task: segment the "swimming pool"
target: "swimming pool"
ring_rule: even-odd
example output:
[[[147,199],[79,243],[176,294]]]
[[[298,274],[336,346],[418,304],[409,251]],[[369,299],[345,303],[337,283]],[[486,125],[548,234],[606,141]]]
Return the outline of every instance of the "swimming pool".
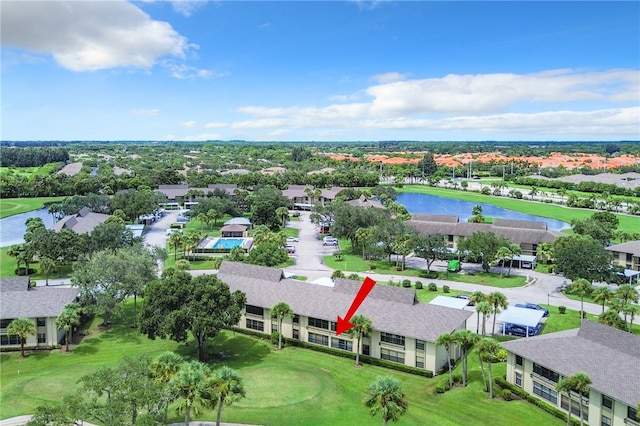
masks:
[[[244,239],[240,238],[220,238],[216,241],[215,241],[211,248],[216,249],[225,249],[230,250],[234,248],[242,246]]]

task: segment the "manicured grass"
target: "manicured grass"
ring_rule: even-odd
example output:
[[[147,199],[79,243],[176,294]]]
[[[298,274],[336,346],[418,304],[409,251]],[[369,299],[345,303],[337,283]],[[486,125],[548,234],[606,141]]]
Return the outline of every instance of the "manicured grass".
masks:
[[[60,201],[65,197],[40,197],[36,198],[10,198],[0,199],[0,218],[8,217],[13,215],[27,212],[41,208],[46,204],[53,202]]]
[[[15,270],[17,265],[15,257],[12,257],[7,254],[9,247],[2,247],[0,250],[0,277],[11,277],[15,276]],[[68,277],[72,272],[72,266],[69,265],[60,267],[58,271],[50,272],[49,279],[64,277]],[[30,263],[30,268],[34,269],[38,272],[30,277],[33,279],[45,279],[45,275],[41,271],[37,262]]]
[[[420,193],[443,197],[492,204],[507,209],[529,214],[533,212],[538,216],[556,219],[569,223],[574,219],[584,219],[589,217],[598,210],[580,209],[572,208],[540,202],[527,201],[504,197],[487,196],[476,192],[449,189],[420,185],[406,185],[401,188],[396,189],[397,192],[407,192]],[[625,232],[636,232],[640,227],[640,217],[620,214],[616,214],[620,222],[618,229]]]
[[[446,375],[428,379],[368,365],[354,369],[352,360],[294,347],[285,347],[281,352],[275,352],[272,345],[265,341],[225,331],[209,342],[208,353],[225,353],[225,361],[210,361],[214,369],[223,363],[238,370],[244,379],[247,397],[234,405],[224,408],[222,421],[267,425],[380,425],[380,417],[370,417],[362,402],[367,387],[378,375],[393,375],[401,381],[409,402],[409,411],[399,420],[402,425],[423,425],[427,423],[441,425],[506,425],[515,424],[536,426],[541,424],[561,426],[562,422],[530,404],[522,401],[489,400],[482,390],[482,381],[475,353],[470,356],[470,385],[466,388],[457,388],[442,395],[434,395],[433,388],[448,379]],[[115,364],[122,355],[148,354],[154,358],[168,349],[190,358],[194,357],[195,348],[193,344],[186,346],[159,339],[151,341],[126,325],[116,325],[106,331],[101,331],[94,325],[90,334],[68,355],[57,350],[30,354],[25,360],[19,360],[17,353],[4,354],[0,356],[2,388],[0,392],[3,408],[1,418],[31,413],[37,405],[44,403],[59,403],[61,395],[72,391],[81,377],[102,366]],[[504,363],[493,366],[495,376],[504,375],[505,367]],[[215,412],[207,410],[199,420],[215,420]],[[183,420],[170,411],[170,423]]]

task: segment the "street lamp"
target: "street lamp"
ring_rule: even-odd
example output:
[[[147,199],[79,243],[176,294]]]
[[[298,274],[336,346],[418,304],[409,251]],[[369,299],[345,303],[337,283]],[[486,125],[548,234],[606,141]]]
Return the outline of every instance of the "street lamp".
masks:
[[[550,305],[550,293],[547,294],[548,298],[548,303],[547,303],[549,307]]]

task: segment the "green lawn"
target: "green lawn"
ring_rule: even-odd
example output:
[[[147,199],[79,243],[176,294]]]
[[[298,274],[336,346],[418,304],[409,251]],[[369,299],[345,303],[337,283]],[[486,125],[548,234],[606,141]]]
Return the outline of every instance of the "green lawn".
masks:
[[[580,209],[572,208],[540,202],[536,202],[513,199],[514,198],[489,196],[474,192],[441,188],[421,185],[405,185],[401,188],[396,188],[397,192],[407,192],[420,193],[449,198],[453,198],[475,202],[480,202],[495,205],[499,207],[524,213],[530,214],[535,210],[535,215],[560,220],[569,223],[574,219],[584,219],[590,217],[597,210]],[[636,232],[640,227],[640,217],[620,214],[616,214],[620,222],[618,229],[627,232]]]
[[[368,365],[355,369],[352,360],[294,347],[288,347],[276,354],[271,343],[231,332],[224,332],[209,341],[208,353],[226,352],[225,364],[239,370],[245,382],[247,398],[223,410],[223,421],[268,425],[380,425],[380,417],[371,418],[362,403],[366,387],[379,375],[391,374],[401,380],[409,402],[409,410],[399,423],[405,425],[470,425],[562,425],[562,422],[530,404],[522,401],[489,400],[481,389],[482,381],[476,358],[473,354],[470,358],[470,385],[463,389],[459,388],[440,395],[433,395],[434,386],[447,380],[447,375],[428,379]],[[154,357],[167,350],[172,350],[188,357],[194,357],[195,345],[186,346],[158,339],[152,342],[128,326],[116,325],[107,331],[99,331],[94,325],[90,334],[68,355],[57,350],[30,354],[25,360],[19,360],[17,353],[1,354],[0,359],[2,387],[0,393],[3,407],[1,417],[6,418],[33,412],[34,407],[43,403],[57,403],[66,392],[70,392],[81,377],[101,366],[112,365],[123,355],[146,353]],[[494,366],[494,375],[503,375],[506,367],[504,363]],[[208,411],[200,419],[215,420],[215,412]],[[173,414],[169,420],[176,423],[182,419]],[[221,362],[211,362],[212,367],[217,367]]]
[[[37,198],[10,198],[0,199],[0,218],[4,218],[13,215],[27,212],[41,208],[46,204],[62,200],[65,197],[39,197]]]

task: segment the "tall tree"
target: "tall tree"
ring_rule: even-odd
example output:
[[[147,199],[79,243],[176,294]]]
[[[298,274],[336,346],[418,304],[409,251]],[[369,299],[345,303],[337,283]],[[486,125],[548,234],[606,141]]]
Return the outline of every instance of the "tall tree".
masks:
[[[463,252],[467,252],[467,256],[477,259],[482,262],[482,267],[485,272],[489,272],[491,264],[495,260],[498,249],[503,246],[508,246],[512,243],[507,239],[503,237],[498,237],[492,232],[483,232],[477,231],[470,236],[459,243],[458,249]]]
[[[495,335],[495,329],[496,319],[497,313],[501,312],[501,309],[506,309],[508,306],[508,302],[506,296],[500,292],[496,291],[488,294],[488,300],[492,307],[493,314],[493,318],[492,335]]]
[[[168,337],[178,342],[185,342],[190,331],[196,342],[197,353],[199,361],[206,359],[204,351],[206,340],[211,337],[215,337],[222,328],[236,325],[246,304],[246,297],[244,293],[238,291],[231,293],[228,286],[213,275],[205,275],[194,277],[183,271],[170,270],[165,272],[162,278],[148,285],[142,314],[140,330],[151,339]]]
[[[80,324],[81,318],[81,308],[79,304],[75,303],[68,303],[63,309],[56,319],[56,326],[57,328],[65,331],[65,341],[66,351],[69,352],[69,343],[72,336],[73,328]]]
[[[182,247],[184,243],[184,237],[182,233],[182,232],[177,231],[179,232],[173,232],[169,237],[169,245],[174,248],[174,261],[177,260],[178,249]]]
[[[573,386],[571,382],[571,376],[567,377],[561,377],[556,386],[556,391],[561,392],[567,392],[568,396],[568,404],[569,402],[567,417],[567,426],[571,425],[572,409],[572,400],[571,393],[573,389]]]
[[[364,400],[364,405],[369,408],[371,416],[374,416],[381,412],[382,415],[382,422],[383,426],[387,425],[389,421],[398,421],[408,408],[408,403],[399,381],[395,378],[391,376],[378,376],[371,385],[367,388],[367,394]]]
[[[591,283],[587,279],[579,278],[572,283],[571,286],[572,291],[580,295],[581,299],[581,319],[585,317],[584,306],[584,299],[585,295],[589,295],[593,291],[593,287]]]
[[[491,314],[492,310],[492,304],[486,299],[476,304],[476,311],[478,315],[478,320],[482,313],[482,335],[485,336],[486,334],[486,322],[487,316]]]
[[[282,350],[282,334],[283,336],[282,328],[282,324],[285,317],[293,318],[294,313],[290,306],[284,302],[280,302],[272,307],[271,312],[272,317],[274,317],[278,323],[278,350]]]
[[[176,376],[185,360],[179,355],[171,351],[167,351],[160,355],[156,361],[152,363],[150,368],[151,372],[152,380],[161,386],[160,393],[160,403],[163,413],[163,420],[166,424],[169,404],[175,399],[175,395],[171,386],[172,379]]]
[[[6,331],[7,335],[12,336],[18,336],[20,340],[21,358],[25,358],[24,346],[28,337],[36,334],[37,332],[35,325],[32,319],[26,318],[19,318],[15,319],[8,324]]]
[[[486,362],[488,366],[488,375],[487,380],[485,383],[485,389],[487,389],[487,381],[490,399],[494,397],[493,390],[492,363],[499,362],[506,360],[506,352],[494,338],[483,338],[478,342],[477,346],[482,369],[482,362]]]
[[[453,386],[453,370],[451,361],[452,353],[452,349],[455,343],[452,333],[443,333],[438,336],[434,342],[436,346],[444,346],[447,354],[447,363],[449,379],[449,388],[451,389]]]
[[[573,280],[580,278],[586,279],[590,281],[606,281],[610,275],[611,269],[611,256],[600,243],[588,236],[571,235],[570,236],[558,238],[553,244],[553,251],[556,264],[556,272],[562,274],[567,278]]]
[[[579,408],[580,423],[583,424],[583,394],[588,393],[592,382],[591,378],[584,372],[578,372],[574,374],[573,373],[571,382],[573,386],[573,390],[577,392],[579,396],[580,405]]]
[[[276,213],[277,217],[280,219],[283,229],[286,225],[287,221],[289,217],[289,211],[287,207],[279,207],[276,209]]]
[[[462,367],[463,373],[462,377],[463,381],[463,385],[465,388],[467,384],[468,370],[468,355],[473,346],[480,340],[480,336],[466,329],[461,329],[455,331],[452,335],[454,344],[461,348],[462,354]]]
[[[448,258],[449,254],[447,244],[443,234],[429,234],[427,235],[419,235],[414,242],[414,253],[416,257],[424,258],[427,268],[427,272],[430,272],[431,265],[437,260],[444,260]]]
[[[595,303],[601,303],[602,309],[602,313],[604,313],[606,303],[612,299],[614,295],[611,291],[607,286],[600,286],[594,289],[592,296]]]
[[[221,417],[223,405],[230,405],[246,396],[242,378],[237,371],[227,366],[224,366],[214,371],[212,383],[212,390],[214,395],[216,396],[218,408],[217,409],[216,426],[220,426],[221,422]]]
[[[356,339],[356,361],[355,366],[360,366],[360,358],[362,339],[369,336],[373,332],[372,320],[361,314],[356,314],[350,322],[353,324],[353,327],[347,331],[348,334]]]
[[[192,414],[198,417],[204,408],[212,407],[214,397],[211,393],[209,385],[209,381],[211,373],[208,367],[204,364],[198,361],[191,361],[183,364],[171,381],[171,385],[178,401],[176,408],[176,414],[184,414],[185,425],[189,426]]]

